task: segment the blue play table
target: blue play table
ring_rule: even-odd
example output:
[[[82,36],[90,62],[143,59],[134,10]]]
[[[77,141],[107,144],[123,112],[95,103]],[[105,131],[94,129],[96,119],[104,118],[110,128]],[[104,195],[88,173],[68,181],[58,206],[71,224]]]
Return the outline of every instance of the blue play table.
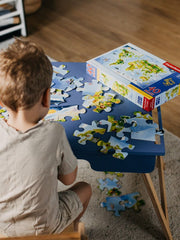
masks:
[[[115,119],[120,119],[121,116],[128,116],[133,117],[135,111],[140,111],[144,114],[148,113],[147,112],[128,100],[117,93],[115,97],[121,99],[121,104],[116,104],[114,103],[110,112],[101,111],[101,113],[97,113],[92,110],[96,107],[91,107],[87,109],[85,114],[80,114],[80,120],[76,121],[71,121],[71,117],[66,116],[66,121],[60,123],[64,126],[69,141],[73,151],[77,158],[87,160],[90,164],[93,169],[99,171],[133,172],[142,173],[147,173],[153,171],[155,164],[156,156],[165,155],[164,140],[163,136],[160,137],[160,144],[150,141],[135,140],[131,139],[129,132],[124,134],[129,138],[128,142],[136,147],[132,150],[127,149],[129,148],[124,148],[123,151],[128,152],[128,156],[123,160],[116,158],[112,157],[112,151],[109,151],[106,155],[100,152],[101,147],[91,141],[87,141],[85,145],[78,144],[79,137],[73,136],[75,130],[83,131],[79,127],[80,123],[85,123],[90,125],[93,121],[98,121],[103,119],[107,119],[108,115],[114,116]],[[64,77],[82,77],[84,78],[83,82],[93,80],[86,74],[85,63],[74,63],[54,62],[53,65],[57,67],[64,64],[69,71]],[[64,100],[66,101],[60,104],[61,107],[65,107],[74,105],[78,105],[78,109],[84,108],[82,105],[83,102],[82,97],[82,93],[75,90],[67,92],[70,96]],[[102,136],[99,135],[103,141],[107,142],[110,136],[114,136],[115,138],[116,133],[107,133]],[[162,125],[160,112],[160,108],[158,109],[159,117],[159,128],[162,129]],[[116,93],[111,90],[107,92],[111,92]],[[150,116],[153,113],[149,112]],[[98,137],[98,134],[95,135]]]

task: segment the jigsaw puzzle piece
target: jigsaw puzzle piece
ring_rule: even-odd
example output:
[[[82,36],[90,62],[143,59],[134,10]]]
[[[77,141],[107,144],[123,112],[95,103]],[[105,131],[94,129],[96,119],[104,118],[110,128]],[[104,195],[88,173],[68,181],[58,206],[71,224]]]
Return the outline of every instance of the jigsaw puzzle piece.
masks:
[[[99,123],[101,125],[106,125],[108,126],[107,131],[108,132],[120,132],[124,127],[124,120],[116,120],[115,121],[114,116],[109,116],[108,114],[108,120],[100,120]]]
[[[61,81],[65,81],[69,82],[69,84],[67,88],[66,87],[66,92],[70,91],[74,89],[83,85],[82,80],[83,82],[83,78],[81,77],[79,78],[73,77],[69,78],[67,78]]]
[[[63,122],[67,120],[64,118],[68,116],[71,117],[71,121],[81,120],[80,119],[79,114],[82,114],[86,112],[87,111],[83,108],[79,110],[78,109],[78,105],[73,105],[75,106],[65,107],[64,108],[60,110],[54,109],[50,109],[46,117],[44,118],[47,120],[61,121]]]
[[[122,117],[118,120],[116,120],[115,121],[114,116],[108,116],[108,120],[100,120],[99,123],[101,125],[106,125],[108,126],[107,131],[108,132],[116,132],[116,136],[125,140],[126,141],[128,141],[128,137],[126,137],[124,136],[124,132],[131,132],[131,129],[130,128],[125,126],[126,122],[126,118],[127,119],[131,118],[128,116],[120,116]]]
[[[110,189],[107,193],[108,196],[119,196],[121,193],[122,192],[118,190],[120,189],[114,188],[112,189]]]
[[[136,203],[133,207],[133,209],[137,212],[141,211],[141,208],[140,207],[144,205],[145,205],[145,201],[142,199],[139,200],[138,199]]]
[[[137,203],[137,199],[135,199],[141,195],[137,192],[133,192],[135,193],[131,193],[129,194],[123,195],[119,198],[121,198],[121,204],[125,204],[123,205],[127,208],[131,208]]]
[[[156,128],[149,128],[147,129],[143,129],[145,130],[135,132],[131,132],[131,139],[142,140],[147,141],[151,141],[155,142],[156,138],[155,139],[156,132]]]
[[[126,152],[122,152],[123,148],[129,148],[130,150],[134,149],[135,146],[127,143],[126,140],[121,140],[116,138],[112,136],[111,136],[108,142],[106,142],[102,141],[102,140],[97,143],[98,146],[102,146],[101,152],[106,154],[111,149],[113,149],[115,152],[112,156],[119,159],[125,159],[128,155],[128,153]]]
[[[76,91],[82,91],[82,95],[93,95],[97,92],[110,90],[109,89],[109,87],[104,86],[100,83],[96,81],[98,80],[92,80],[91,82],[87,82],[85,83],[83,88],[77,88]]]
[[[83,78],[78,78],[71,76],[73,77],[63,78],[62,78],[58,76],[56,76],[53,80],[53,85],[54,83],[53,87],[59,89],[63,90],[67,92],[72,90],[76,88],[77,87],[81,86],[84,84],[80,81],[83,81]]]
[[[130,128],[132,132],[145,130],[149,128],[157,129],[158,128],[158,124],[154,123],[147,123],[147,120],[143,118],[138,118],[134,117],[136,118],[127,119],[127,123],[131,124],[132,122],[132,126]]]
[[[99,113],[104,110],[104,111],[109,112],[111,111],[111,108],[114,102],[116,104],[120,103],[121,100],[119,99],[115,99],[115,97],[116,95],[112,93],[106,93],[103,95],[102,96],[102,91],[98,92],[96,92],[93,96],[91,95],[87,95],[82,98],[84,100],[83,105],[84,107],[89,108],[91,106],[95,106],[96,108],[92,111]]]
[[[58,67],[57,67],[53,65],[53,72],[56,74],[60,74],[64,76],[65,75],[70,71],[66,69],[65,70],[66,66],[62,64]]]
[[[144,115],[140,112],[136,112],[133,114],[137,116],[135,117],[124,120],[129,124],[133,124],[129,127],[129,129],[131,132],[131,137],[132,139],[150,141],[155,141],[155,135],[158,134],[156,129],[158,128],[158,124],[151,122],[147,122],[147,120],[151,120],[152,122],[152,116],[148,114],[144,114]]]
[[[134,114],[136,117],[137,118],[143,118],[147,120],[153,120],[152,116],[151,115],[147,113],[148,114],[143,114],[143,113],[139,111],[135,111],[137,112],[134,112]]]
[[[79,128],[83,128],[84,129],[83,131],[75,130],[76,131],[72,134],[75,136],[81,138],[78,141],[80,144],[85,145],[87,140],[91,141],[96,143],[99,139],[98,138],[94,138],[94,134],[97,133],[103,134],[105,133],[105,129],[103,128],[98,127],[96,122],[94,121],[92,121],[91,125],[89,125],[85,123],[80,124],[79,127]]]
[[[140,195],[138,192],[136,192],[134,193],[126,194],[126,195],[110,197],[106,197],[106,202],[102,202],[101,205],[102,207],[106,207],[108,211],[114,211],[115,216],[120,216],[120,211],[125,211],[126,208],[131,208],[138,207],[136,206],[138,202],[136,198]]]
[[[128,141],[128,137],[125,137],[124,135],[124,131],[127,132],[131,132],[131,130],[130,129],[125,127],[125,122],[123,118],[119,119],[121,120],[116,120],[115,121],[114,116],[108,116],[108,120],[100,120],[98,123],[101,125],[105,125],[109,126],[107,128],[107,132],[116,132],[116,136],[120,138],[122,138],[122,140]]]
[[[105,180],[101,179],[98,179],[98,181],[100,184],[98,187],[101,189],[99,190],[104,190],[106,188],[108,190],[115,189],[119,189],[121,187],[118,183],[117,185],[118,181],[115,177],[113,180],[112,180],[108,178],[104,179]]]
[[[65,100],[65,98],[69,97],[69,94],[65,93],[62,93],[64,92],[60,89],[52,88],[50,90],[50,100],[53,101],[64,102]]]
[[[118,177],[123,177],[125,175],[123,173],[119,172],[112,172],[106,171],[105,174],[116,175]]]
[[[114,211],[114,215],[116,216],[120,216],[120,211],[125,211],[125,206],[120,204],[121,199],[118,195],[117,197],[106,197],[106,202],[102,202],[101,205],[101,207],[107,207],[105,208],[109,211]]]
[[[4,118],[7,119],[8,118],[8,114],[7,110],[3,107],[4,108],[0,108],[0,118]]]

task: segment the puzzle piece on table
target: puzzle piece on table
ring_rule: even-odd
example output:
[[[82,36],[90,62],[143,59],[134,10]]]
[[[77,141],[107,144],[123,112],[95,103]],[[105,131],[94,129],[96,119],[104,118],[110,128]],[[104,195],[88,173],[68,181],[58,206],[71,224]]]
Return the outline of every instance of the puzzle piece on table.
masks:
[[[106,207],[108,211],[114,211],[115,216],[120,216],[120,211],[125,211],[126,208],[131,208],[136,205],[137,201],[137,197],[141,195],[137,192],[133,193],[132,193],[120,196],[112,197],[106,197],[106,202],[102,202],[101,205],[102,207]]]
[[[156,130],[156,126],[155,128],[151,128],[151,127],[144,130],[140,131],[135,132],[137,131],[135,131],[131,132],[131,139],[141,140],[148,141],[154,141],[154,143],[156,139],[155,138],[156,132],[157,134]]]
[[[147,122],[147,120],[152,120],[152,119],[151,115],[147,114],[144,114],[144,115],[140,112],[135,112],[136,117],[131,118],[127,119],[126,118],[126,123],[131,124],[133,124],[129,127],[128,132],[130,129],[131,133],[131,137],[132,139],[141,140],[151,141],[155,141],[155,136],[157,133],[156,129],[158,128],[158,124],[154,123],[150,122],[152,123]]]
[[[108,190],[115,189],[119,189],[121,187],[118,183],[117,185],[118,181],[115,177],[113,180],[112,180],[108,178],[104,179],[105,180],[101,179],[98,179],[98,182],[101,184],[98,186],[100,190],[104,190],[106,188]]]
[[[129,119],[131,117],[127,116],[122,116],[119,120],[115,120],[114,117],[115,116],[108,116],[108,120],[101,120],[97,123],[101,125],[106,125],[108,126],[107,131],[108,132],[116,132],[116,136],[120,138],[124,138],[124,140],[128,141],[128,138],[124,136],[124,130],[125,132],[129,132],[131,131],[130,129],[125,127],[125,119]]]
[[[59,84],[59,82],[64,78],[60,76],[58,76],[53,72],[52,80],[51,87],[51,88],[60,89],[57,87]]]
[[[63,93],[63,90],[54,88],[51,88],[50,91],[50,100],[52,101],[65,102],[65,98],[69,97],[69,94],[65,93]]]
[[[124,120],[120,119],[122,120],[116,120],[115,121],[114,116],[108,116],[108,120],[100,120],[98,123],[101,125],[108,125],[107,132],[118,132],[122,131],[123,128],[124,130]]]
[[[50,109],[47,116],[44,118],[47,120],[62,121],[62,122],[66,121],[65,117],[69,116],[71,117],[71,121],[81,120],[80,119],[79,114],[82,114],[86,112],[87,111],[83,108],[79,110],[78,109],[78,105],[73,105],[75,106],[65,107],[64,108],[60,110],[54,109]]]
[[[97,133],[103,134],[105,133],[105,129],[103,128],[98,127],[95,121],[94,122],[93,120],[91,125],[89,125],[85,123],[80,124],[79,127],[79,128],[83,128],[84,129],[83,131],[75,130],[76,131],[72,134],[75,136],[81,138],[78,140],[78,144],[79,143],[83,145],[85,145],[87,140],[91,141],[96,143],[99,139],[98,138],[94,138],[94,134]]]
[[[77,87],[79,87],[83,85],[82,80],[83,82],[83,78],[82,77],[78,78],[72,76],[72,77],[65,78],[63,79],[59,79],[57,78],[53,79],[53,83],[56,85],[54,87],[65,91],[66,92],[70,91],[76,88]]]
[[[53,81],[53,77],[52,79],[51,86],[50,85],[51,89],[55,84]]]
[[[119,159],[125,159],[127,157],[128,153],[126,152],[122,152],[123,148],[129,148],[130,150],[134,149],[135,146],[130,144],[125,141],[127,140],[121,140],[116,138],[112,136],[111,136],[108,142],[105,142],[101,140],[97,142],[97,143],[98,146],[102,146],[102,149],[100,151],[105,154],[107,154],[110,149],[113,149],[115,152],[112,156]]]
[[[77,87],[76,91],[82,91],[82,95],[93,95],[97,92],[110,90],[109,89],[109,87],[105,86],[104,86],[100,83],[96,81],[98,80],[93,80],[90,82],[86,82],[84,85],[84,87],[78,88]]]
[[[0,108],[0,118],[4,118],[7,119],[8,118],[8,114],[7,110],[3,107],[4,108]]]
[[[134,112],[134,114],[136,117],[137,118],[143,118],[147,120],[153,120],[152,116],[151,115],[147,113],[148,114],[143,114],[143,113],[139,111],[135,111],[137,112]]]
[[[115,97],[116,95],[112,93],[106,93],[103,95],[102,96],[102,91],[98,92],[96,92],[93,96],[91,95],[87,95],[82,98],[84,101],[82,105],[87,108],[91,107],[89,106],[93,106],[97,107],[92,111],[99,113],[104,110],[104,111],[109,112],[111,111],[111,106],[112,108],[113,103],[118,104],[122,101],[119,99],[115,99]]]
[[[65,75],[70,71],[66,69],[65,70],[66,66],[62,64],[58,67],[57,67],[53,65],[53,72],[56,74],[60,74],[64,76]]]

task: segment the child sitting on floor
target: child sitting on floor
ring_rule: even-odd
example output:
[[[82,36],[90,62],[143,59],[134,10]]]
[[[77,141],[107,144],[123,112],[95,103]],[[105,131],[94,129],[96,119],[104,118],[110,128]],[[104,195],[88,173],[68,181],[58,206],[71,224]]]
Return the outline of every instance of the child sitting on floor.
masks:
[[[33,235],[53,233],[59,233],[74,221],[75,228],[88,205],[92,193],[90,185],[84,182],[79,182],[67,190],[57,193],[58,178],[64,185],[70,185],[75,181],[77,173],[77,160],[72,151],[66,136],[64,128],[58,122],[41,121],[48,112],[50,105],[50,89],[52,77],[52,66],[42,49],[32,42],[17,39],[7,50],[0,52],[0,101],[7,110],[8,114],[8,120],[0,119],[0,134],[1,138],[0,145],[0,232],[6,236],[12,236]]]

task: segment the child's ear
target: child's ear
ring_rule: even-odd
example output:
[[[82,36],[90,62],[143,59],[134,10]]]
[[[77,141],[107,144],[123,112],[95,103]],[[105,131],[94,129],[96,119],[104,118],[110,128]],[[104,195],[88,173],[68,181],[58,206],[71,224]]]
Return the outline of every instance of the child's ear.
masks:
[[[50,88],[49,88],[47,89],[46,89],[43,95],[42,101],[42,105],[45,107],[49,108],[50,106]]]

